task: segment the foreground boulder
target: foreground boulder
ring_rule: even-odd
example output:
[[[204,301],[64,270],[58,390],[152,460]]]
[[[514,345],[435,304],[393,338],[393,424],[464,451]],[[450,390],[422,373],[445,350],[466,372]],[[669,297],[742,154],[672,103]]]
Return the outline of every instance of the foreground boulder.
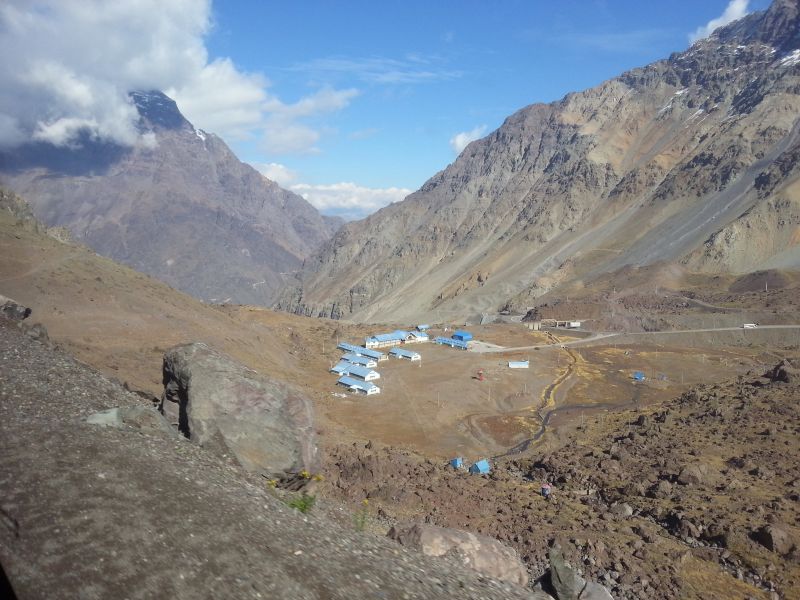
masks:
[[[465,565],[479,572],[497,579],[525,586],[529,580],[527,570],[513,549],[492,538],[463,531],[422,524],[416,524],[409,529],[399,530],[394,527],[389,531],[388,536],[403,545],[414,548],[429,556],[441,556],[453,551],[460,555]]]
[[[11,299],[0,294],[0,315],[14,321],[21,321],[27,318],[31,313],[31,309],[22,305]]]
[[[317,450],[313,428],[313,413],[310,401],[296,390],[255,372],[201,343],[193,343],[172,348],[165,354],[163,362],[163,392],[160,409],[164,415],[176,417],[180,431],[191,440],[223,456],[233,455],[244,468],[251,471],[274,474],[314,469]]]

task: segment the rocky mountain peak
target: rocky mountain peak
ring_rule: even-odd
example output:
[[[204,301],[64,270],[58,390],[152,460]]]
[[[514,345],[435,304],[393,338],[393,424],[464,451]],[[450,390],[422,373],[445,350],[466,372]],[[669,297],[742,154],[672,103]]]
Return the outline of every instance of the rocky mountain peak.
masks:
[[[800,9],[800,2],[796,0],[775,0],[766,11],[756,12],[749,15],[715,31],[708,39],[721,41],[725,43],[735,42],[740,44],[759,43],[770,45],[777,50],[784,50],[797,46]]]
[[[143,120],[153,127],[167,129],[179,129],[186,126],[191,126],[179,110],[175,101],[162,92],[157,90],[145,91],[132,91],[129,95]]]

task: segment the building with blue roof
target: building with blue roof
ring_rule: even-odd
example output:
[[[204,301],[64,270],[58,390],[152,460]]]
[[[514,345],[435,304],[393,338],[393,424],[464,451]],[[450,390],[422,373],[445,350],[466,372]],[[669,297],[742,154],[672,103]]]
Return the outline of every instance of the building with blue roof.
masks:
[[[336,382],[339,384],[347,387],[352,391],[363,393],[370,395],[380,393],[380,388],[376,385],[372,383],[347,376],[343,376]]]
[[[483,459],[476,462],[469,468],[469,472],[475,474],[488,474],[491,469],[488,460]]]
[[[397,358],[406,359],[413,361],[417,361],[421,360],[421,356],[419,353],[407,350],[400,348],[394,348],[389,351],[390,355]]]
[[[345,361],[341,361],[331,368],[330,371],[339,375],[349,375],[349,369],[354,366],[352,363]]]
[[[348,353],[342,356],[342,360],[358,365],[371,368],[377,367],[377,361],[369,357],[363,356],[358,355],[354,353]]]
[[[352,376],[356,377],[365,381],[375,380],[380,378],[380,374],[376,371],[370,368],[365,367],[360,365],[356,365],[351,363],[351,365],[348,369],[348,374]]]
[[[463,342],[467,342],[472,340],[473,336],[470,332],[463,330],[457,330],[453,333],[452,338]]]
[[[447,345],[453,348],[464,350],[468,349],[467,343],[462,341],[451,338],[441,337],[441,336],[434,339],[434,342],[441,345]]]
[[[350,353],[353,353],[360,356],[365,356],[378,361],[386,360],[389,357],[384,353],[375,350],[371,350],[363,347],[345,342],[340,342],[336,347]]]

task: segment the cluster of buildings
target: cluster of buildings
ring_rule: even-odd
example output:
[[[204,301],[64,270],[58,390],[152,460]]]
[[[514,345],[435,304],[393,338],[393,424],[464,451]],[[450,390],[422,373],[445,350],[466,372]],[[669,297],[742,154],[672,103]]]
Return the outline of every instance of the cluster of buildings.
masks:
[[[403,331],[399,330],[389,333],[366,337],[364,347],[344,342],[339,343],[337,347],[345,352],[338,363],[329,370],[339,376],[337,383],[346,387],[352,391],[369,395],[380,393],[380,387],[372,382],[380,378],[380,373],[376,370],[380,362],[391,357],[413,361],[421,361],[420,353],[397,347],[402,344],[415,343],[430,341],[428,335],[424,332],[427,326],[421,324],[416,331]],[[388,354],[375,349],[391,347]]]
[[[430,342],[429,325],[419,325],[413,330],[396,330],[389,333],[382,333],[366,337],[363,346],[342,342],[336,347],[344,351],[338,363],[329,370],[339,376],[338,383],[353,391],[370,395],[380,393],[380,387],[373,382],[381,378],[377,369],[380,362],[391,357],[413,361],[421,361],[421,354],[405,347],[410,344]],[[471,333],[457,329],[450,338],[438,337],[433,341],[439,344],[444,344],[456,348],[466,350],[473,337]],[[388,354],[377,349],[388,349]]]

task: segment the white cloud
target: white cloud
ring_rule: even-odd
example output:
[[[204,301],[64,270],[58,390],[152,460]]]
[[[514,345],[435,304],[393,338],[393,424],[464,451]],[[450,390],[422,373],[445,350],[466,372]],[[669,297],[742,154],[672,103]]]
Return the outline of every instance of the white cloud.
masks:
[[[410,55],[402,59],[397,59],[382,57],[353,58],[341,57],[332,57],[317,59],[295,65],[293,70],[311,73],[338,74],[345,74],[354,76],[365,82],[384,84],[416,84],[457,79],[463,76],[463,71],[450,69],[445,67],[442,60],[436,57],[426,57]]]
[[[340,216],[348,220],[359,219],[389,204],[400,201],[410,194],[412,190],[394,187],[386,188],[372,188],[361,186],[351,182],[316,185],[301,183],[291,185],[288,189],[300,195],[324,214]]]
[[[0,5],[0,146],[10,147],[36,138],[60,145],[71,144],[79,134],[130,145],[142,143],[135,126],[138,115],[128,96],[128,91],[160,89],[175,99],[184,115],[198,127],[226,138],[266,138],[265,146],[283,152],[315,152],[321,132],[305,121],[345,108],[358,91],[324,88],[288,104],[269,91],[269,82],[262,74],[243,72],[228,58],[210,60],[204,39],[211,27],[211,0],[1,0]]]
[[[707,37],[715,30],[747,15],[749,0],[730,0],[730,1],[723,13],[718,17],[711,20],[705,25],[697,28],[693,33],[689,34],[690,43],[693,43],[700,39]]]
[[[253,165],[262,175],[286,188],[297,181],[298,175],[295,171],[282,164],[281,163],[257,163]]]
[[[469,143],[482,137],[487,128],[485,125],[480,125],[471,130],[458,133],[451,138],[449,142],[451,147],[456,154],[460,154]]]

